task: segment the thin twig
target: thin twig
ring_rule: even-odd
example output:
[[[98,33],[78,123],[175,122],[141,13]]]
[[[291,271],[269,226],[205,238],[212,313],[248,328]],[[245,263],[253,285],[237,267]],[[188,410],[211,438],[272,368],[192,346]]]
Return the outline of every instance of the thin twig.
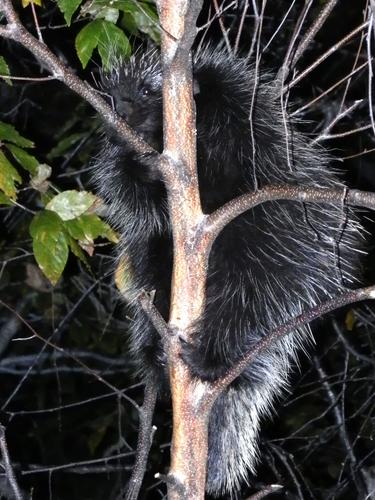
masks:
[[[216,14],[218,18],[220,28],[229,54],[232,54],[232,48],[229,40],[227,31],[224,24],[223,17],[222,19],[221,7],[219,7],[217,0],[213,0],[213,3]]]
[[[245,2],[242,13],[238,30],[235,42],[234,47],[233,53],[236,55],[238,51],[239,45],[240,40],[243,29],[245,19],[247,11],[249,7],[249,1],[245,0]]]
[[[138,300],[142,308],[159,334],[162,340],[165,352],[168,353],[171,332],[166,322],[158,310],[153,303],[153,294],[142,292],[139,296]]]
[[[363,101],[363,99],[361,99],[356,101],[350,106],[346,109],[334,117],[334,119],[330,122],[319,136],[312,141],[312,144],[319,142],[324,139],[328,136],[331,129],[342,119],[347,116],[360,105]]]
[[[260,500],[271,494],[281,490],[283,487],[282,485],[274,484],[265,487],[261,490],[247,498],[246,500]]]
[[[338,1],[339,0],[328,0],[318,15],[315,21],[309,29],[299,44],[294,54],[291,63],[293,67],[304,53],[313,39],[325,22]]]
[[[371,42],[373,22],[374,17],[371,9],[369,7],[369,23],[367,37],[367,48],[368,70],[368,96],[369,112],[372,128],[375,137],[375,124],[373,108],[372,89],[373,74],[372,63],[371,46]]]
[[[140,423],[139,427],[137,447],[135,464],[127,488],[125,499],[128,500],[137,500],[146,470],[149,451],[151,447],[153,436],[156,429],[152,424],[158,389],[155,379],[150,377],[147,381],[145,386],[144,401],[139,413]],[[125,497],[121,496],[120,495],[119,500]]]
[[[275,37],[282,27],[284,23],[288,17],[290,12],[294,6],[296,0],[293,0],[291,4],[285,14],[278,26],[262,50],[262,54],[266,51],[272,42]]]
[[[315,104],[330,93],[339,86],[343,83],[348,80],[357,73],[369,65],[367,61],[355,69],[354,69],[347,75],[334,84],[326,90],[310,101],[288,115],[292,117],[299,114],[304,110],[310,107]],[[340,111],[341,113],[341,108]]]
[[[339,41],[323,54],[315,60],[313,64],[312,64],[304,70],[295,78],[285,87],[284,92],[288,89],[292,88],[304,78],[319,65],[342,46],[346,44],[349,41],[356,35],[368,27],[370,21],[366,21],[360,25]]]
[[[322,141],[336,139],[345,137],[358,133],[368,130],[372,128],[371,124],[349,130],[340,133],[323,135],[318,138],[318,140],[314,140],[313,142],[320,142]]]
[[[56,79],[52,76],[42,77],[20,77],[8,75],[0,75],[1,80],[2,79],[20,81],[25,81],[38,82],[38,83],[42,82],[55,80]]]
[[[0,447],[2,458],[2,463],[5,470],[6,477],[13,492],[14,496],[14,500],[23,500],[23,496],[17,482],[16,478],[11,461],[9,455],[6,439],[5,433],[5,429],[0,423]]]
[[[39,41],[42,43],[44,43],[38,20],[36,13],[35,6],[34,2],[31,2],[30,6],[31,6],[32,13],[36,29]]]
[[[305,325],[331,311],[336,310],[346,305],[357,302],[369,299],[375,299],[375,285],[369,287],[347,292],[342,294],[335,298],[322,303],[301,314],[269,333],[244,354],[240,360],[222,377],[213,383],[212,398],[208,398],[208,404],[214,401],[218,394],[234,380],[256,359],[263,353],[273,346],[281,339],[302,326]]]
[[[299,16],[293,31],[286,53],[284,59],[283,63],[278,73],[278,78],[281,79],[282,84],[282,88],[284,88],[284,84],[288,75],[289,75],[291,68],[290,62],[291,60],[295,44],[300,33],[305,20],[313,2],[313,0],[307,0]]]
[[[64,349],[48,339],[43,338],[26,320],[7,304],[0,300],[0,304],[10,311],[32,332],[34,336],[41,340],[44,344],[45,347],[49,346],[50,347],[58,351],[58,352],[67,354],[67,357],[72,359],[74,361],[80,366],[89,374],[105,385],[113,391],[120,397],[129,400],[129,398],[118,389],[109,382],[102,377],[97,371],[92,369],[78,358],[70,353],[65,351]],[[8,398],[7,402],[3,405],[2,410],[7,405],[10,399]],[[135,407],[138,409],[138,406],[133,402]]]

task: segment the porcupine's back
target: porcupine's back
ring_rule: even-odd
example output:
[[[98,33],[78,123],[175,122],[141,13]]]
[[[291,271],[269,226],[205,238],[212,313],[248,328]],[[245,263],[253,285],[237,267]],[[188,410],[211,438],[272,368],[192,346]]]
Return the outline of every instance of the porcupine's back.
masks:
[[[207,304],[189,361],[195,373],[203,378],[212,379],[221,374],[250,346],[271,330],[310,307],[342,290],[357,273],[357,249],[361,231],[352,213],[334,205],[306,204],[284,201],[266,203],[239,217],[222,231],[212,249],[207,286]],[[223,52],[206,48],[196,59],[194,71],[197,114],[197,139],[199,180],[203,207],[208,213],[238,195],[269,184],[291,183],[317,187],[342,187],[342,183],[328,167],[324,154],[310,143],[283,114],[277,85],[269,78],[258,78],[242,60],[230,58]],[[254,471],[257,452],[257,438],[261,416],[270,412],[275,397],[285,387],[297,346],[307,334],[303,331],[284,340],[261,356],[215,404],[210,421],[209,454],[207,488],[213,495],[235,490],[246,477],[248,469]],[[155,279],[154,269],[160,267],[165,255],[150,255],[148,241],[156,235],[162,239],[168,230],[164,189],[160,184],[146,181],[128,174],[129,158],[127,147],[109,140],[102,155],[107,165],[101,172],[100,188],[111,208],[111,215],[122,233],[124,242],[119,254],[129,251],[135,264],[135,288],[164,288]],[[128,96],[132,96],[134,109],[129,121],[154,147],[161,150],[161,78],[158,57],[155,53],[134,58],[127,67],[119,67],[109,83],[117,111],[128,119]],[[143,315],[138,312],[133,327],[133,349],[144,374],[157,362],[151,352],[158,336],[152,335]],[[140,100],[145,88],[151,91]]]

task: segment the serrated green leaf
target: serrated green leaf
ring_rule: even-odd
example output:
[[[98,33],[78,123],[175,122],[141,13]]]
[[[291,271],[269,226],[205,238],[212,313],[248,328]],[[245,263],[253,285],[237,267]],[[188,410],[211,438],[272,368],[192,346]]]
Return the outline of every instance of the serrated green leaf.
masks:
[[[35,258],[41,270],[53,285],[57,283],[66,265],[69,253],[68,240],[68,236],[65,231],[63,223],[60,217],[52,211],[44,210],[36,215],[33,219],[30,226],[30,233],[33,240],[33,249]]]
[[[38,160],[23,149],[15,145],[11,144],[6,144],[7,148],[12,154],[16,161],[25,169],[33,175],[36,175],[39,163]]]
[[[3,56],[0,56],[0,74],[2,78],[8,85],[12,86],[12,82],[11,79],[7,78],[3,78],[10,75],[10,71],[8,65],[5,60]]]
[[[3,192],[0,191],[0,205],[8,205],[12,206],[13,204],[10,198],[6,196]]]
[[[16,198],[17,189],[16,188],[16,183],[21,183],[22,180],[18,172],[8,160],[2,151],[0,151],[0,188],[9,198],[14,199]]]
[[[60,10],[63,14],[66,22],[69,27],[71,23],[71,19],[73,15],[79,6],[82,2],[82,0],[57,0],[57,3]]]
[[[98,19],[90,22],[85,26],[82,29],[78,34],[75,41],[75,46],[77,54],[80,60],[84,69],[86,67],[91,57],[94,50],[97,46],[101,30],[101,26],[102,20]]]
[[[86,214],[71,220],[64,222],[69,233],[74,239],[90,244],[98,237],[103,237],[114,243],[118,243],[118,236],[112,228],[95,214]]]
[[[125,59],[131,56],[131,47],[128,39],[123,31],[112,23],[102,19],[102,25],[100,34],[98,40],[98,49],[104,69],[108,70],[112,67],[114,62],[118,59]]]
[[[0,121],[0,141],[7,141],[17,145],[21,147],[26,148],[34,147],[34,143],[31,141],[21,136],[15,128],[15,127],[9,124]]]
[[[96,196],[89,192],[85,191],[68,190],[57,195],[46,205],[46,209],[56,212],[61,218],[61,219],[65,221],[73,219],[85,213],[93,204],[97,200]]]

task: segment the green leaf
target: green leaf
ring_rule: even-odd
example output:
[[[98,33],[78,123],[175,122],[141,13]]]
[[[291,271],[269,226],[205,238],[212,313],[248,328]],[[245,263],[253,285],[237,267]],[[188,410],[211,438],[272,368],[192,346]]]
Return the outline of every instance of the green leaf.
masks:
[[[57,0],[57,3],[60,10],[63,14],[66,22],[69,27],[71,23],[71,19],[74,13],[82,2],[82,0]]]
[[[57,283],[66,265],[69,253],[68,238],[62,220],[56,213],[45,210],[36,215],[33,219],[30,226],[30,231],[33,241],[33,249],[35,258],[41,270],[53,285]]]
[[[144,2],[135,2],[131,0],[118,0],[114,2],[113,6],[124,12],[124,19],[123,24],[125,25],[136,26],[138,30],[150,36],[156,43],[160,43],[160,30],[158,16],[155,7]],[[130,17],[132,21],[126,19]]]
[[[89,244],[99,236],[105,238],[114,243],[118,243],[118,237],[117,235],[108,224],[103,221],[95,214],[86,214],[72,220],[66,221],[65,225],[70,235],[75,239],[83,242]]]
[[[96,19],[85,26],[78,34],[76,38],[76,51],[84,69],[91,58],[95,48],[97,47],[104,67],[108,70],[116,59],[129,57],[131,53],[131,49],[129,41],[123,31],[112,23],[103,19]]]
[[[61,156],[81,139],[86,136],[87,136],[87,132],[78,132],[69,135],[60,140],[51,150],[46,157],[50,160]]]
[[[81,9],[81,16],[88,16],[94,19],[102,18],[114,23],[118,22],[119,12],[117,8],[115,8],[113,0],[109,2],[106,0],[87,0]]]
[[[2,79],[9,85],[12,86],[12,82],[11,79],[7,78],[4,78],[4,76],[8,76],[10,75],[10,71],[8,66],[3,56],[0,56],[0,75],[2,75]]]
[[[6,196],[3,192],[0,191],[0,205],[8,205],[12,206],[13,204],[10,198]]]
[[[65,221],[73,219],[81,215],[91,207],[98,198],[90,192],[84,191],[68,190],[57,195],[46,205],[46,209],[56,212],[61,218],[61,219]]]
[[[119,13],[118,9],[110,8],[112,7],[108,7],[102,10],[101,17],[102,17],[106,20],[115,24],[117,23],[119,17]]]
[[[15,144],[21,147],[27,148],[34,147],[34,143],[31,141],[21,136],[15,128],[11,125],[0,121],[0,141],[7,141]]]
[[[103,67],[107,70],[109,70],[117,59],[125,59],[131,56],[131,47],[128,39],[123,31],[112,23],[102,19],[102,27],[98,41],[98,50],[102,61]]]
[[[7,148],[12,154],[16,161],[25,169],[33,175],[36,175],[39,163],[37,159],[33,156],[28,153],[24,150],[15,145],[7,144]]]
[[[75,45],[77,54],[80,60],[84,69],[86,67],[89,61],[92,56],[93,51],[98,44],[98,40],[100,35],[101,30],[101,26],[102,20],[95,20],[90,22],[85,26],[82,29],[78,34],[75,41]]]
[[[68,235],[68,240],[69,246],[73,254],[83,262],[88,269],[90,269],[90,267],[87,259],[86,256],[81,248],[77,242],[73,237],[69,236]]]
[[[9,198],[14,199],[16,198],[17,189],[16,188],[16,183],[21,183],[22,180],[18,172],[8,160],[2,151],[0,151],[0,188]]]

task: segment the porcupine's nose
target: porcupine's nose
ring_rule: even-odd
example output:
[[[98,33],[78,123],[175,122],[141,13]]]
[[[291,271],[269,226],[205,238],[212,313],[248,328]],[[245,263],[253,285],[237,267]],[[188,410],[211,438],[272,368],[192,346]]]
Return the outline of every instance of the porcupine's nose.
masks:
[[[126,100],[122,99],[119,103],[116,104],[116,111],[123,117],[128,121],[129,121],[133,113],[134,108],[133,103],[131,100]]]

